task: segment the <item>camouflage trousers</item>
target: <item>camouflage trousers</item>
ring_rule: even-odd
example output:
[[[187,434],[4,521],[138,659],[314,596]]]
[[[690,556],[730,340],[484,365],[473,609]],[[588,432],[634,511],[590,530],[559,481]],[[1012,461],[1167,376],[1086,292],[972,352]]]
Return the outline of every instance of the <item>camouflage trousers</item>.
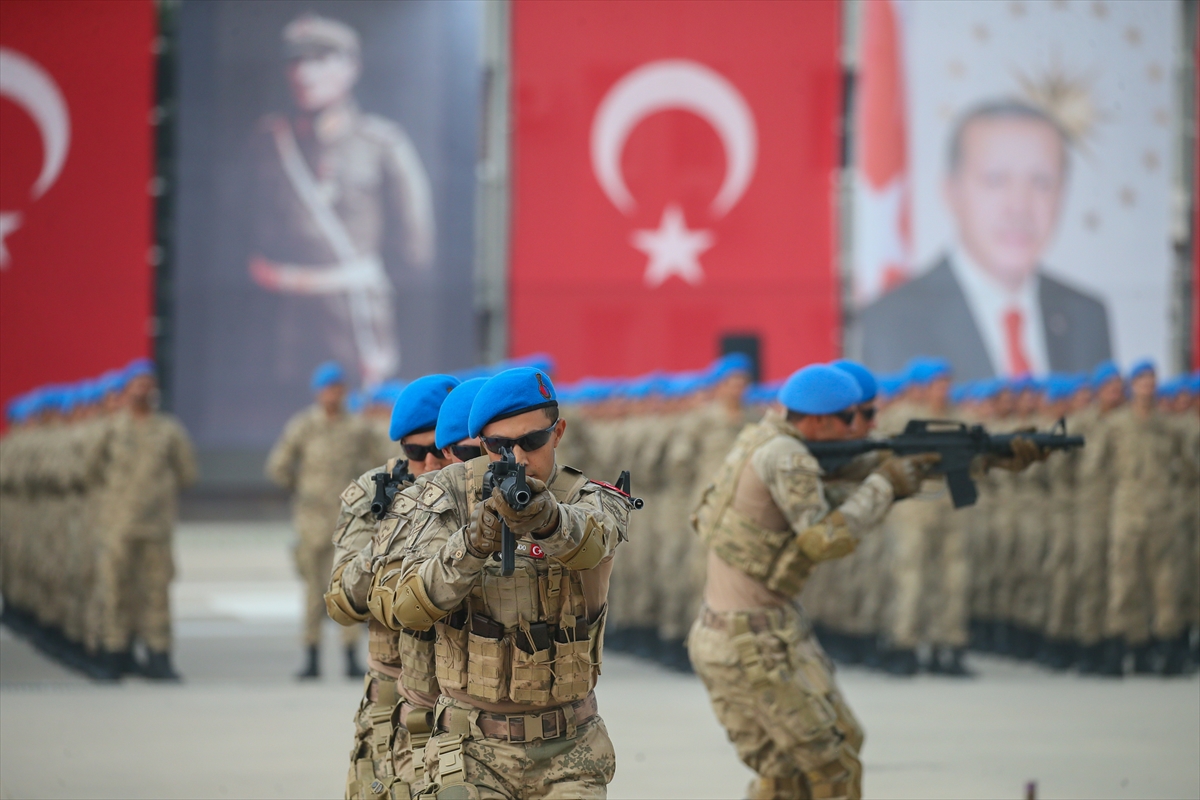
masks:
[[[430,740],[425,751],[426,774],[430,783],[440,785],[439,799],[472,800],[601,800],[607,797],[607,785],[615,776],[616,758],[612,743],[602,720],[598,714],[577,727],[575,734],[552,739],[516,742],[486,737],[477,724],[479,710],[452,698],[441,696],[434,712],[435,720],[443,721],[448,707],[467,712],[469,726],[466,730],[437,732]]]
[[[758,774],[748,791],[751,798],[858,798],[862,797],[860,755],[864,732],[835,686],[832,665],[812,636],[809,623],[796,608],[786,607],[778,609],[715,613],[703,607],[687,641],[692,664],[706,686],[718,720],[723,725],[741,760]]]
[[[1184,531],[1169,526],[1169,514],[1150,515],[1144,512],[1114,509],[1109,545],[1108,602],[1105,620],[1105,636],[1120,637],[1133,646],[1144,644],[1152,636],[1161,640],[1175,639],[1185,628],[1185,610],[1182,606],[1183,585],[1188,568],[1188,543]]]
[[[1075,641],[1082,646],[1093,646],[1100,642],[1104,636],[1108,586],[1109,511],[1108,496],[1097,492],[1094,486],[1082,486],[1078,498],[1070,569],[1073,594],[1073,632]]]
[[[305,645],[316,646],[321,643],[321,625],[327,617],[324,595],[328,588],[334,557],[334,546],[330,540],[319,542],[307,542],[302,539],[296,546],[294,554],[296,566],[303,582],[305,591],[303,640]],[[348,645],[356,642],[360,633],[361,625],[340,626],[342,641]]]
[[[114,538],[104,542],[100,549],[96,572],[96,594],[103,619],[101,643],[110,653],[127,650],[136,634],[151,651],[166,652],[171,649],[171,628],[169,598],[169,584],[175,574],[169,532],[160,536],[141,538]]]
[[[893,591],[889,615],[888,640],[894,648],[915,649],[921,641],[951,647],[964,647],[967,642],[967,622],[969,595],[969,565],[966,547],[966,534],[953,514],[947,495],[933,499],[912,498],[894,507],[888,519]]]
[[[413,707],[400,701],[394,679],[371,668],[365,677],[364,694],[355,715],[355,741],[350,753],[350,762],[345,791],[345,800],[374,800],[379,797],[394,800],[407,800],[425,786],[423,764],[420,774],[414,769],[413,738],[421,745],[427,740],[427,729],[419,731],[416,736],[411,736],[402,718]]]

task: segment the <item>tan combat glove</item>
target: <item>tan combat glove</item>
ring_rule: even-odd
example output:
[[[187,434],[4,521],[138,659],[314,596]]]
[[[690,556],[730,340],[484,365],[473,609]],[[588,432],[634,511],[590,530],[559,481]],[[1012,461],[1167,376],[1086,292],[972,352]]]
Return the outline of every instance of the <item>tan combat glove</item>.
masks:
[[[485,558],[500,550],[502,541],[502,520],[497,510],[498,506],[504,506],[503,501],[498,500],[493,496],[476,505],[466,532],[465,539],[467,550],[476,558]]]
[[[1044,461],[1048,456],[1050,451],[1040,448],[1033,441],[1016,435],[1011,441],[1012,456],[1007,458],[993,455],[989,455],[984,458],[987,468],[996,467],[1014,472],[1019,472],[1038,462]]]
[[[535,538],[544,537],[557,529],[559,522],[559,510],[558,503],[553,494],[547,491],[545,482],[535,478],[528,478],[527,482],[533,496],[531,502],[522,510],[514,510],[505,503],[498,489],[494,489],[491,500],[497,502],[497,510],[515,536],[531,535]]]
[[[942,456],[937,453],[926,453],[907,456],[889,458],[875,469],[873,473],[883,476],[892,486],[895,500],[899,500],[915,494],[920,488],[922,481],[929,476],[934,465],[940,462]]]

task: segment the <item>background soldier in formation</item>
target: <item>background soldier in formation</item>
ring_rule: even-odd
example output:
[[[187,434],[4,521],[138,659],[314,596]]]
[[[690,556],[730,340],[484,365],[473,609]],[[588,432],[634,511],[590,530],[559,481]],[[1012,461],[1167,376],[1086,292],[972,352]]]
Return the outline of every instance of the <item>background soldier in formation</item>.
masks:
[[[9,408],[10,431],[0,445],[0,483],[4,507],[0,537],[5,622],[56,657],[98,679],[115,680],[133,671],[157,680],[179,680],[171,662],[172,639],[168,588],[174,572],[171,544],[179,491],[197,477],[190,439],[174,418],[155,411],[158,393],[152,364],[140,359],[119,372],[73,386],[45,387],[16,400]],[[146,647],[145,662],[134,659],[135,639]]]
[[[268,456],[266,472],[272,480],[293,493],[293,519],[297,534],[294,557],[305,589],[303,642],[306,649],[305,665],[297,677],[303,679],[319,678],[321,630],[326,614],[325,595],[333,565],[334,547],[331,537],[339,515],[339,494],[348,484],[370,467],[386,460],[378,451],[378,440],[372,428],[361,417],[349,414],[345,408],[346,390],[344,373],[338,363],[328,362],[318,367],[312,375],[312,387],[316,395],[316,404],[295,415],[287,424],[280,438]],[[357,625],[343,628],[347,676],[356,678],[363,674],[356,657]]]

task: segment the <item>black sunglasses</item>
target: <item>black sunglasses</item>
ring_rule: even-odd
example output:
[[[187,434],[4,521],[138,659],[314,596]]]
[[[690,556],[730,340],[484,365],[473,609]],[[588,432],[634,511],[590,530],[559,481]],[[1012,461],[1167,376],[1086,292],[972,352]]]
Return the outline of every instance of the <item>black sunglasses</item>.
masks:
[[[452,452],[457,459],[464,462],[477,458],[483,455],[483,449],[480,445],[464,444],[454,444],[442,449],[443,451],[448,450]]]
[[[839,412],[834,412],[830,415],[838,419],[846,425],[850,427],[853,423],[857,412],[853,411],[837,411]]]
[[[556,427],[557,422],[544,429],[531,432],[517,438],[497,437],[481,437],[481,441],[488,451],[499,456],[504,449],[514,449],[519,446],[526,453],[538,450],[548,442]]]
[[[875,417],[877,412],[877,408],[873,406],[858,408],[858,412],[867,422],[872,421]]]
[[[433,445],[401,444],[407,459],[416,462],[423,462],[430,455],[435,456],[436,458],[444,460],[444,456],[440,448]]]

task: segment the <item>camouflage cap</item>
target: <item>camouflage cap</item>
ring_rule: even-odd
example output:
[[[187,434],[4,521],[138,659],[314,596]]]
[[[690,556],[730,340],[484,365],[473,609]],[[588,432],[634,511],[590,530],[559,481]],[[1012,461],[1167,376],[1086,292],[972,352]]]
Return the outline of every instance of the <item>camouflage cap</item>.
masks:
[[[343,22],[311,13],[306,13],[293,20],[285,26],[282,36],[286,58],[301,58],[319,56],[331,51],[344,53],[355,57],[359,56],[359,36],[353,28]]]

